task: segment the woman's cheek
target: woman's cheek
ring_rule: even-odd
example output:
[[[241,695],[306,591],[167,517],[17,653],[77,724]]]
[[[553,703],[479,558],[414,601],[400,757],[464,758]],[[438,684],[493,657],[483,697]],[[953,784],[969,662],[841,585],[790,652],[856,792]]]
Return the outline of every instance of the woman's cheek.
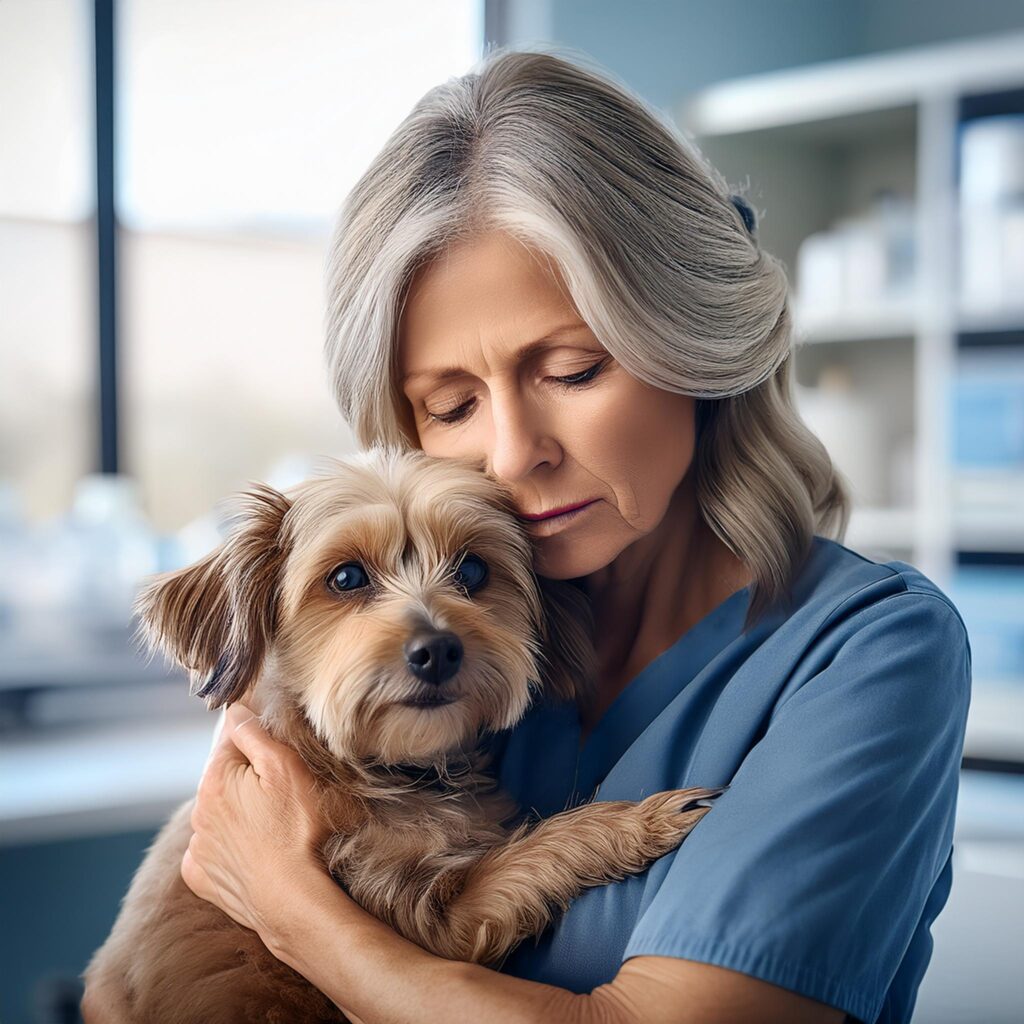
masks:
[[[653,528],[662,518],[673,493],[691,466],[695,451],[694,417],[695,402],[694,398],[649,387],[622,373],[623,378],[594,396],[594,400],[579,405],[572,416],[573,454],[591,476],[602,481],[615,495],[622,518],[641,533]]]

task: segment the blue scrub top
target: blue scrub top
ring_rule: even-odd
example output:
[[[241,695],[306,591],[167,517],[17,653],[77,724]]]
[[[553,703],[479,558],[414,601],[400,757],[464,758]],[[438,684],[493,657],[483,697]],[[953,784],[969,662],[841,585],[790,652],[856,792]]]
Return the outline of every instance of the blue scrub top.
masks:
[[[952,838],[971,681],[971,652],[965,624],[951,600],[919,570],[899,560],[878,564],[830,539],[816,535],[810,556],[794,582],[790,607],[774,607],[749,633],[741,633],[750,588],[729,596],[640,672],[609,707],[578,753],[580,725],[574,702],[539,701],[516,726],[490,739],[500,784],[524,807],[523,816],[546,817],[589,800],[635,800],[671,788],[730,785],[680,846],[639,875],[583,892],[537,942],[528,938],[500,965],[501,972],[583,993],[612,980],[622,962],[639,954],[677,957],[729,967],[842,1009],[859,1022],[907,1022],[932,951],[931,924],[946,903],[952,880]]]

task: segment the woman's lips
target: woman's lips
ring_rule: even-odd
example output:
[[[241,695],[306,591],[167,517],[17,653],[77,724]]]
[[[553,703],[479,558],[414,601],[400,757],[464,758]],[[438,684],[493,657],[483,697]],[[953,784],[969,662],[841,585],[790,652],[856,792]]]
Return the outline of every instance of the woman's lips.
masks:
[[[590,515],[590,509],[601,502],[599,498],[571,508],[567,511],[535,520],[524,520],[526,528],[534,538],[547,537],[570,528]]]
[[[523,513],[519,517],[531,522],[541,521],[581,508],[596,501],[598,499],[590,499],[578,503],[561,507],[542,514],[535,515]]]

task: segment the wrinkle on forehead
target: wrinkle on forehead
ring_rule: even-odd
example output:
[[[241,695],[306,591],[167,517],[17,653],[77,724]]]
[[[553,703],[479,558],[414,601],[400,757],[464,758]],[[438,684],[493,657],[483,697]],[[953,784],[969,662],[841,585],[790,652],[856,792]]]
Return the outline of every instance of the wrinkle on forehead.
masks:
[[[398,379],[403,387],[410,375],[421,378],[417,386],[440,379],[432,371],[441,367],[485,366],[489,371],[492,363],[515,362],[515,351],[527,343],[543,339],[570,325],[580,331],[587,326],[568,290],[556,261],[551,256],[498,229],[460,242],[453,251],[417,269],[405,298],[399,324],[396,356]]]

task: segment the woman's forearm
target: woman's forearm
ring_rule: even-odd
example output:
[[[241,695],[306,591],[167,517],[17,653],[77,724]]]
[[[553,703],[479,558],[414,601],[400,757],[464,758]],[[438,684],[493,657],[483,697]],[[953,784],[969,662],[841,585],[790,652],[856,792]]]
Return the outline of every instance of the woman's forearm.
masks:
[[[355,904],[326,874],[301,887],[289,909],[288,923],[278,934],[261,936],[274,955],[300,973],[344,1011],[367,1024],[456,1024],[492,1020],[515,1024],[538,1024],[555,1020],[569,1024],[583,1021],[588,999],[561,988],[507,976],[481,966],[442,958],[427,952]]]

